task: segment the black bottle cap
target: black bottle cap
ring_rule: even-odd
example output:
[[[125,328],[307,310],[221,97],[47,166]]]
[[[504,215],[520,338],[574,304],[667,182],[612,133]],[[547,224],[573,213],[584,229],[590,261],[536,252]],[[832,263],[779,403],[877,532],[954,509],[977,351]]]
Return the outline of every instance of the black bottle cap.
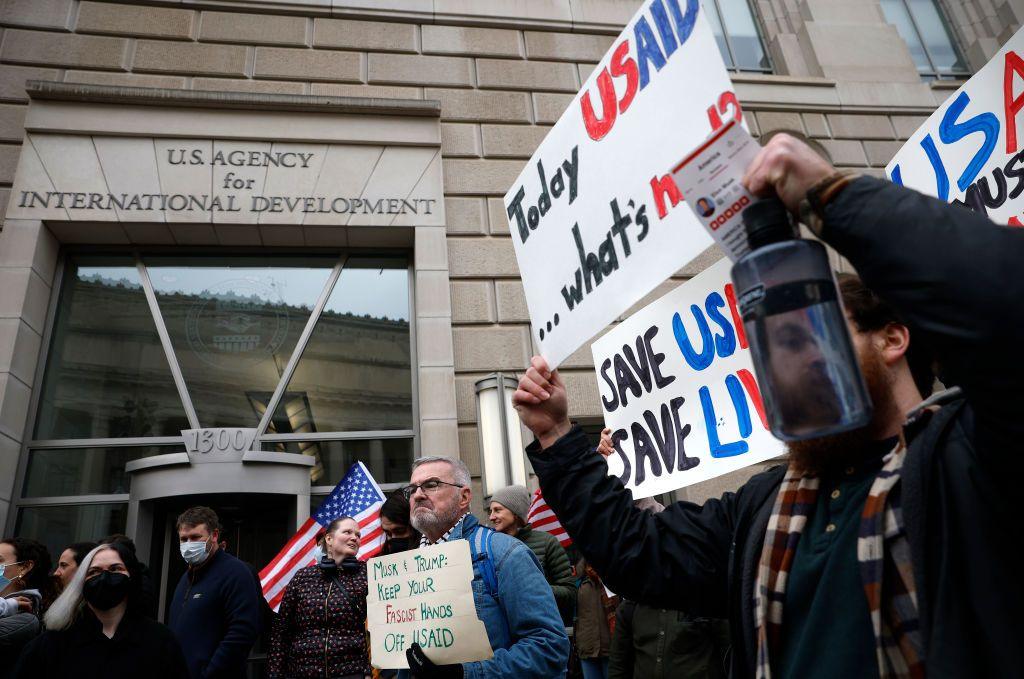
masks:
[[[743,211],[742,218],[751,250],[755,250],[766,245],[796,238],[797,233],[789,212],[784,203],[774,195],[754,202]]]

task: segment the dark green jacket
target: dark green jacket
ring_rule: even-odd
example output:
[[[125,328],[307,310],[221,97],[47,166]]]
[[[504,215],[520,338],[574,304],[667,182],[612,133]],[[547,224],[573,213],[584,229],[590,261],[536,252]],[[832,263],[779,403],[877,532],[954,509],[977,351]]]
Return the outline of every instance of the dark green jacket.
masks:
[[[725,656],[730,643],[728,621],[691,617],[679,611],[656,608],[625,600],[619,608],[610,653],[608,679],[724,679],[727,675]]]
[[[546,579],[551,588],[564,624],[570,627],[575,612],[577,592],[573,572],[565,550],[554,536],[544,531],[537,531],[526,525],[515,536],[527,545],[539,560]]]

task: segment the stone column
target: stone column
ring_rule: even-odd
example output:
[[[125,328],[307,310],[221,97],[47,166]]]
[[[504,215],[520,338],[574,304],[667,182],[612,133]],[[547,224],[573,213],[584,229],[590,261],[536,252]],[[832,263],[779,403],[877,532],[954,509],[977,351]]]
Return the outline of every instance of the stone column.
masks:
[[[35,376],[57,262],[58,242],[41,221],[7,220],[0,232],[0,527],[12,527],[8,521],[10,505],[18,491],[14,487],[17,469],[23,443],[30,435],[28,415],[32,391],[35,386]]]

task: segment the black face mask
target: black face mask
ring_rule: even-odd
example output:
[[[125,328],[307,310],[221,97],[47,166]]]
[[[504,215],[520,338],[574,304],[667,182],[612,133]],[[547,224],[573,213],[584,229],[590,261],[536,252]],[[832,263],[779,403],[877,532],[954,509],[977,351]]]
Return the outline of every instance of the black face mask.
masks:
[[[398,537],[387,540],[387,542],[389,553],[397,553],[407,551],[419,545],[414,545],[411,537]]]
[[[85,581],[83,589],[84,598],[90,605],[99,610],[106,611],[120,604],[128,596],[130,585],[130,577],[126,574],[106,571]]]

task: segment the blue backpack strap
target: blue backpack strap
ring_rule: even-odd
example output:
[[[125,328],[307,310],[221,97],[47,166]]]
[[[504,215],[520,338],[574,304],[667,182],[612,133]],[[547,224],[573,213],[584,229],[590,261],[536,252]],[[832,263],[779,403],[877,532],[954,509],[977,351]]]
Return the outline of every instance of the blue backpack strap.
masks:
[[[480,573],[489,594],[502,608],[501,620],[507,636],[512,642],[511,631],[504,613],[504,609],[501,605],[501,598],[499,594],[496,572],[493,559],[491,555],[491,544],[494,530],[478,525],[470,539],[471,558],[473,562],[478,562]]]

